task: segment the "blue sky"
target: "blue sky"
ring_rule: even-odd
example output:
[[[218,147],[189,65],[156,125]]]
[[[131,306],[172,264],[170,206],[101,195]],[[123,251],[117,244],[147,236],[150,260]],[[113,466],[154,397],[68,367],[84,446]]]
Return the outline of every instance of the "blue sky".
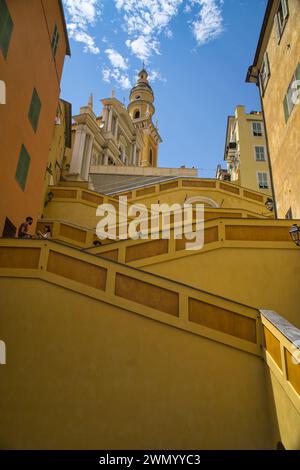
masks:
[[[63,0],[70,38],[72,57],[66,60],[62,83],[61,96],[73,104],[73,115],[79,111],[79,107],[87,103],[89,94],[93,92],[95,113],[101,113],[101,99],[110,96],[113,88],[118,98],[127,104],[130,86],[135,82],[137,72],[144,62],[150,76],[155,95],[156,112],[154,122],[158,121],[159,130],[163,140],[159,154],[159,167],[178,167],[182,165],[199,168],[199,175],[203,177],[214,177],[217,164],[222,163],[227,116],[233,113],[236,105],[245,104],[248,111],[260,109],[258,93],[254,85],[245,84],[246,71],[253,59],[267,0]]]

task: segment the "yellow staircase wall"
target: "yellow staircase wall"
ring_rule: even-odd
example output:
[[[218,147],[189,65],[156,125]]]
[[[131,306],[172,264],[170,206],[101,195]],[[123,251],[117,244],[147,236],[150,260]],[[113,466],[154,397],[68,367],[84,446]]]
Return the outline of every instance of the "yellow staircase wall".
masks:
[[[179,449],[202,448],[271,449],[276,447],[265,389],[266,375],[264,364],[259,357],[192,334],[69,290],[40,280],[13,278],[0,278],[0,292],[4,307],[1,312],[1,336],[7,345],[7,365],[1,368],[0,392],[1,396],[0,412],[1,420],[0,438],[1,448],[44,449],[121,449]]]
[[[280,439],[290,448],[297,448],[297,440],[291,436],[292,430],[281,422],[284,410],[289,410],[288,423],[299,424],[299,368],[291,368],[278,379],[285,392],[280,401],[275,393],[273,401],[266,392],[270,385],[269,372],[272,368],[274,349],[263,334],[268,328],[286,351],[290,352],[292,345],[262,319],[258,311],[241,304],[135,269],[52,242],[32,240],[0,240],[0,295],[3,303],[0,314],[1,338],[7,346],[7,364],[1,368],[0,441],[2,448],[47,449],[83,448],[214,449],[274,449]]]

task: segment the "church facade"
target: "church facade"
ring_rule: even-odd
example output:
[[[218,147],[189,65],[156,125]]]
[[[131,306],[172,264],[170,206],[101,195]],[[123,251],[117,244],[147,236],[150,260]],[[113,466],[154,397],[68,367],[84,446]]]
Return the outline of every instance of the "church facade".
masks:
[[[83,180],[88,180],[90,166],[120,166],[157,167],[158,150],[161,138],[152,120],[155,111],[153,91],[148,81],[148,75],[145,70],[141,70],[136,84],[130,94],[130,102],[128,108],[113,96],[102,100],[103,110],[101,116],[96,116],[93,110],[93,100],[91,95],[87,106],[80,108],[80,115],[74,116],[73,137],[73,146],[69,174]]]

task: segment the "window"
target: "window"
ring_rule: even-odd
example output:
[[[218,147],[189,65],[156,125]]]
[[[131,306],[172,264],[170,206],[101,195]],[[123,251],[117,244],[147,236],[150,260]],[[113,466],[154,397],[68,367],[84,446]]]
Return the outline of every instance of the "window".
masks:
[[[13,28],[13,24],[7,5],[6,0],[0,0],[0,48],[2,51],[4,58],[6,58],[8,53],[9,45],[12,33]]]
[[[136,110],[134,114],[134,119],[139,119],[140,117],[140,111],[138,110]]]
[[[286,214],[285,219],[292,220],[293,218],[292,209],[290,208]]]
[[[59,38],[59,34],[58,29],[56,24],[55,24],[53,33],[52,37],[51,46],[54,57],[56,54]]]
[[[30,163],[30,157],[24,145],[22,145],[20,153],[17,167],[16,172],[16,179],[18,182],[22,190],[24,191],[26,184],[27,177]]]
[[[260,73],[260,86],[262,95],[264,95],[270,76],[270,67],[268,55],[267,51],[264,55],[264,57],[262,67]]]
[[[253,122],[252,124],[253,136],[257,137],[261,137],[263,136],[262,123],[260,122]]]
[[[149,156],[149,162],[151,166],[153,163],[153,154],[152,149],[150,149]]]
[[[278,10],[274,18],[275,31],[276,39],[278,43],[278,45],[280,41],[286,24],[289,16],[288,1],[286,0],[281,0],[279,6]]]
[[[263,162],[267,161],[266,160],[265,155],[265,147],[263,146],[255,146],[255,151],[256,161]]]
[[[6,217],[2,237],[7,238],[14,238],[16,234],[16,227],[11,221],[8,217]]]
[[[136,95],[135,98],[135,100],[137,100],[141,98],[140,95]]]
[[[39,98],[38,94],[35,88],[34,87],[31,102],[28,114],[28,117],[32,126],[33,130],[36,132],[38,124],[40,114],[41,106],[41,102]]]
[[[300,92],[300,63],[299,63],[296,70],[294,74],[291,82],[287,91],[287,93],[284,99],[283,106],[284,110],[285,120],[287,122],[294,108],[297,103]]]
[[[111,132],[114,136],[116,132],[117,120],[116,116],[113,115],[112,117],[111,128]]]
[[[268,173],[264,172],[258,172],[258,185],[259,189],[267,189],[269,188],[268,177]]]

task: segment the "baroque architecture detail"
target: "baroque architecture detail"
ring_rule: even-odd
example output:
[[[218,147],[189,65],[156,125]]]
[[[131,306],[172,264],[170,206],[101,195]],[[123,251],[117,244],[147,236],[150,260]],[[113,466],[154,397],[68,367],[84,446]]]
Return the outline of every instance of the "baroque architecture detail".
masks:
[[[73,117],[75,123],[73,127],[73,147],[69,175],[87,182],[89,175],[90,166],[112,166],[157,167],[158,149],[161,139],[157,127],[152,123],[152,118],[155,111],[153,91],[148,81],[148,74],[144,69],[139,73],[137,82],[130,92],[130,102],[127,109],[114,95],[101,101],[103,108],[102,114],[97,117],[93,109],[93,98],[91,94],[87,105],[80,108],[80,113]]]

